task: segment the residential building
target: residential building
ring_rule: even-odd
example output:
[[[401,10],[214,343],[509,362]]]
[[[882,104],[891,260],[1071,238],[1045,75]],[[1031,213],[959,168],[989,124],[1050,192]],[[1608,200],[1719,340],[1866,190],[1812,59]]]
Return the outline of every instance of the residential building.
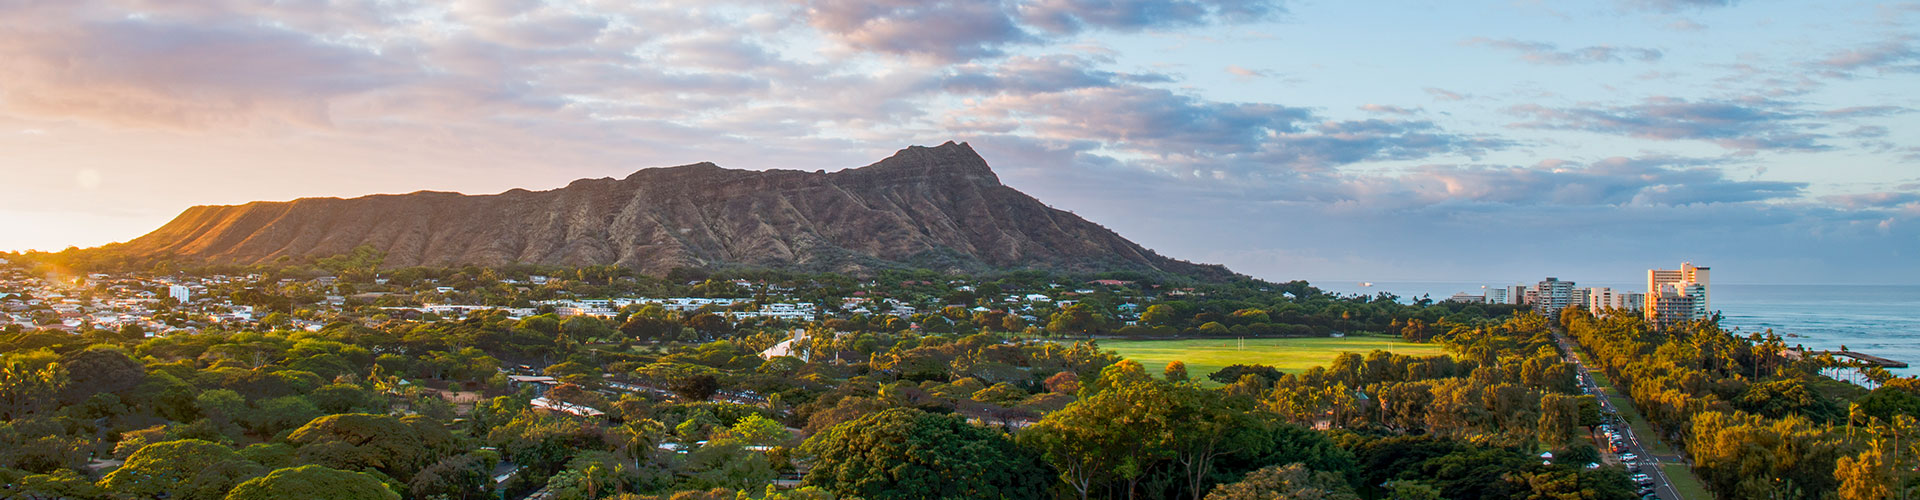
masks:
[[[1535,298],[1532,303],[1536,311],[1549,317],[1556,316],[1563,309],[1574,304],[1575,295],[1574,293],[1575,283],[1570,281],[1562,281],[1555,277],[1549,277],[1538,283],[1530,292]]]
[[[1482,295],[1471,295],[1465,292],[1458,292],[1445,300],[1447,302],[1458,303],[1479,304],[1486,303],[1486,296]]]
[[[191,294],[189,287],[182,285],[171,285],[169,288],[169,295],[180,303],[185,304],[190,302]]]
[[[1609,287],[1597,287],[1589,289],[1586,303],[1589,310],[1597,314],[1602,314],[1607,311],[1613,310],[1638,311],[1642,309],[1645,294],[1620,290],[1615,290]]]

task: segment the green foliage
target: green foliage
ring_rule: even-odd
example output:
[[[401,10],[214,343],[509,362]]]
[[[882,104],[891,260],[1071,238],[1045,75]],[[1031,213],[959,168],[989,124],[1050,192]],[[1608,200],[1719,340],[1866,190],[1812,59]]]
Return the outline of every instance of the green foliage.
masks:
[[[108,494],[86,478],[71,469],[61,469],[43,474],[0,468],[0,484],[7,485],[6,498],[41,498],[78,499],[109,498]]]
[[[487,440],[502,452],[507,459],[523,466],[522,475],[543,483],[547,477],[563,469],[564,465],[580,451],[613,449],[599,423],[559,414],[528,410],[520,413],[507,423],[493,428],[487,435]]]
[[[66,387],[66,401],[82,401],[93,395],[103,393],[121,393],[139,386],[146,378],[146,370],[143,364],[133,359],[122,349],[109,345],[96,345],[64,357],[61,362],[71,381]]]
[[[59,395],[68,383],[68,375],[63,366],[56,365],[36,367],[18,360],[0,360],[0,421],[9,421],[53,409],[57,404]]]
[[[1311,469],[1296,463],[1283,466],[1270,466],[1249,474],[1240,482],[1218,485],[1206,495],[1205,500],[1360,500],[1358,496],[1340,475]]]
[[[163,493],[171,498],[187,500],[213,500],[222,498],[237,484],[265,472],[264,467],[245,459],[226,446],[205,441],[188,439],[149,444],[134,453],[125,464],[100,480],[99,487],[118,495],[152,499]]]
[[[453,437],[437,422],[417,416],[398,418],[387,415],[359,414],[339,414],[319,417],[296,429],[287,437],[287,441],[297,448],[302,461],[345,470],[375,470],[403,482],[411,479],[414,473],[453,453],[457,447]]]
[[[315,389],[309,397],[315,408],[326,414],[369,412],[376,410],[383,410],[374,393],[358,385],[335,383]]]
[[[971,425],[960,418],[905,409],[889,409],[835,426],[809,439],[800,449],[801,454],[813,458],[815,465],[804,482],[844,497],[853,496],[870,499],[1035,498],[1045,491],[1044,470],[1037,457],[997,432]]]
[[[377,478],[368,474],[329,468],[317,465],[306,465],[297,467],[274,470],[266,475],[248,480],[237,485],[225,496],[225,500],[271,500],[292,498],[322,500],[399,500],[401,496],[390,490]]]
[[[414,498],[437,498],[449,500],[477,500],[493,498],[491,470],[495,464],[491,458],[475,453],[467,453],[446,458],[418,472],[408,484],[408,488]]]
[[[0,423],[0,468],[14,468],[36,473],[55,473],[61,469],[76,469],[86,461],[93,442],[84,435],[76,435],[77,430],[69,426],[70,422],[59,419],[35,416]]]
[[[1275,368],[1262,365],[1246,365],[1237,364],[1228,366],[1208,375],[1209,379],[1219,383],[1226,384],[1233,383],[1248,375],[1258,376],[1271,383],[1280,379],[1283,374]]]

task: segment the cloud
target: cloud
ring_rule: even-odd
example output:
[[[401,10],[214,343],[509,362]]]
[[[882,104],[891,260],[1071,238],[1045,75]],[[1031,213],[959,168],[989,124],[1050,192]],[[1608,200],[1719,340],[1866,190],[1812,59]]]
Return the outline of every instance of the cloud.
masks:
[[[1131,0],[1109,1],[1067,0],[938,0],[927,2],[912,0],[807,0],[804,13],[812,26],[834,39],[856,50],[918,57],[939,62],[959,62],[1004,55],[1009,45],[1044,44],[1056,38],[1092,30],[1128,32],[1262,21],[1285,12],[1285,8],[1273,0]]]
[[[1738,0],[1615,0],[1616,5],[1624,9],[1651,11],[1670,13],[1686,10],[1726,7],[1736,4]]]
[[[247,23],[188,24],[157,19],[122,19],[107,21],[69,19],[47,24],[14,24],[15,35],[0,39],[0,59],[8,60],[9,71],[0,74],[6,107],[33,115],[83,117],[123,124],[196,128],[218,123],[246,123],[261,116],[302,123],[327,124],[330,99],[392,86],[423,77],[417,70],[359,48],[329,42],[286,29]]]
[[[1543,42],[1534,42],[1509,39],[1497,40],[1481,37],[1475,37],[1462,43],[1471,46],[1482,46],[1518,52],[1522,60],[1531,63],[1549,65],[1562,65],[1619,62],[1630,60],[1646,62],[1656,61],[1662,58],[1663,53],[1657,49],[1632,47],[1594,46],[1562,51],[1554,44]]]
[[[1852,194],[1834,195],[1825,196],[1820,199],[1839,206],[1851,209],[1890,208],[1913,204],[1920,204],[1920,192],[1912,192],[1883,192]]]
[[[1649,157],[1612,157],[1586,163],[1552,160],[1529,166],[1447,165],[1425,165],[1400,173],[1343,174],[1330,179],[1318,192],[1302,193],[1304,199],[1347,202],[1382,209],[1399,210],[1438,205],[1457,206],[1462,203],[1514,206],[1581,206],[1585,207],[1670,206],[1721,203],[1739,203],[1798,198],[1805,190],[1807,183],[1767,181],[1739,181],[1728,179],[1719,167],[1723,160],[1653,156]]]
[[[1811,64],[1815,67],[1841,74],[1870,69],[1886,72],[1920,72],[1920,51],[1912,46],[1913,38],[1909,36],[1889,40],[1866,46],[1834,52],[1822,59]]]
[[[1412,115],[1422,112],[1421,107],[1409,108],[1400,106],[1377,104],[1370,103],[1358,107],[1360,110],[1372,113],[1403,115]]]
[[[940,61],[961,61],[1001,55],[1003,45],[1036,42],[1035,37],[1017,24],[1005,3],[994,1],[944,0],[925,2],[912,0],[815,0],[808,3],[806,13],[811,25],[841,42],[858,50],[925,57]]]
[[[1174,78],[1170,75],[1154,73],[1136,74],[1094,69],[1099,63],[1110,63],[1112,59],[1070,55],[1048,55],[1044,56],[1013,56],[994,64],[972,63],[956,65],[946,74],[935,78],[931,86],[957,93],[999,93],[1003,92],[1034,93],[1058,92],[1082,88],[1109,87],[1132,84],[1173,82]]]
[[[1236,65],[1230,65],[1225,68],[1226,73],[1231,74],[1240,79],[1247,80],[1258,78],[1263,78],[1269,76],[1268,71],[1250,69]]]
[[[1890,132],[1888,128],[1883,126],[1861,126],[1842,134],[1844,136],[1854,138],[1876,138],[1888,136]]]
[[[1711,142],[1730,149],[1753,150],[1769,149],[1792,150],[1821,150],[1830,148],[1818,142],[1827,136],[1807,131],[1818,126],[1802,121],[1810,115],[1794,110],[1791,104],[1761,99],[1727,100],[1693,100],[1662,97],[1648,99],[1637,105],[1558,108],[1531,104],[1509,107],[1509,112],[1532,120],[1512,125],[1521,128],[1584,131],[1666,141],[1679,140],[1699,140]]]
[[[1424,120],[1376,119],[1341,121],[1323,120],[1311,109],[1266,103],[1215,102],[1169,90],[1129,84],[1106,86],[1086,86],[1054,92],[995,95],[949,115],[948,121],[975,130],[1000,134],[1014,133],[1057,143],[1097,143],[1108,159],[1144,170],[1166,172],[1189,177],[1285,176],[1290,172],[1324,171],[1363,161],[1420,159],[1438,155],[1475,155],[1512,146],[1512,142],[1495,137],[1452,133]]]
[[[1677,31],[1694,32],[1698,32],[1706,30],[1707,26],[1688,19],[1678,19],[1668,24],[1667,27]]]
[[[1268,19],[1286,11],[1279,1],[1265,0],[1035,0],[1022,3],[1015,7],[1023,21],[1042,30],[1058,34],[1069,34],[1092,28],[1126,31],[1187,27],[1214,24],[1258,21]]]
[[[1469,98],[1470,96],[1456,92],[1438,88],[1429,87],[1422,90],[1438,101],[1460,101]]]

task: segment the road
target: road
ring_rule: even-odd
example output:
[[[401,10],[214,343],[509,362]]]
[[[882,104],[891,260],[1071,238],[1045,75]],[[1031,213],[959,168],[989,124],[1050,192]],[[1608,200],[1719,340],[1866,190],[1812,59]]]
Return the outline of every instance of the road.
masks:
[[[1603,415],[1614,417],[1608,419],[1616,433],[1620,435],[1627,444],[1627,453],[1639,456],[1640,472],[1652,477],[1654,494],[1664,500],[1684,500],[1664,473],[1662,463],[1684,463],[1678,456],[1656,456],[1645,447],[1640,436],[1635,435],[1631,425],[1597,384],[1582,359],[1578,346],[1560,332],[1554,330],[1553,334],[1568,362],[1575,366],[1583,392],[1597,397]],[[1592,436],[1596,443],[1600,443],[1603,456],[1617,460],[1618,454],[1612,453],[1610,441],[1596,430]]]

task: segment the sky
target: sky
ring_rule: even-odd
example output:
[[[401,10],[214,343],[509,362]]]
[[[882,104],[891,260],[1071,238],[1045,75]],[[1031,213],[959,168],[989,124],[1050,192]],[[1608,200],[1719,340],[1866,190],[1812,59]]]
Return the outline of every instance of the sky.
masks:
[[[480,1],[0,0],[0,250],[51,249],[126,241],[158,227],[189,206],[431,190],[477,193],[556,188],[578,178],[622,177],[638,169],[711,161],[730,168],[828,170],[863,166],[906,146],[968,141],[1009,185],[1172,257],[1216,264],[1268,280],[1519,282],[1547,276],[1598,282],[1634,281],[1650,267],[1711,266],[1722,283],[1920,283],[1920,20],[1920,3],[1699,0],[1487,1],[1090,0]]]

